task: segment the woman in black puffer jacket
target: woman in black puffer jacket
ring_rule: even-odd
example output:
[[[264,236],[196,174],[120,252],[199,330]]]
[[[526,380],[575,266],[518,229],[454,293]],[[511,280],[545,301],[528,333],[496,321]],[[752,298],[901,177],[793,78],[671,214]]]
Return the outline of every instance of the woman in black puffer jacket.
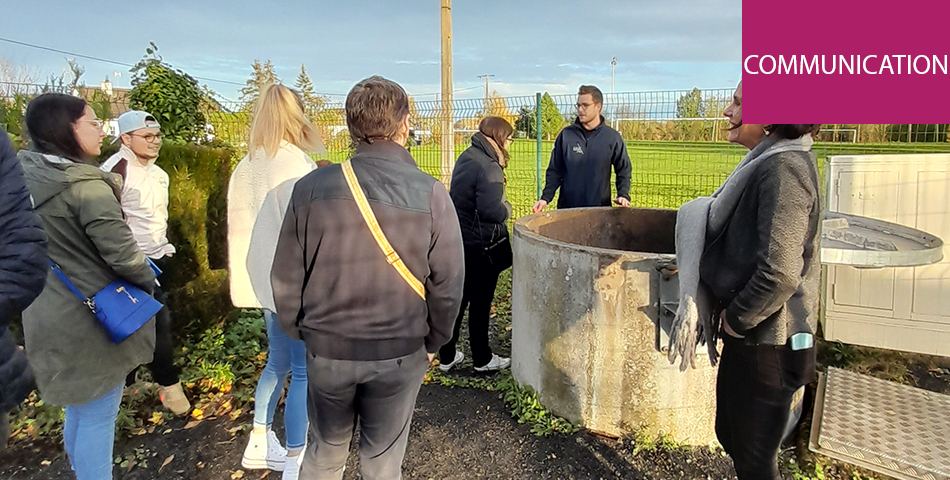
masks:
[[[440,370],[447,371],[464,361],[464,356],[456,347],[465,310],[469,307],[469,333],[474,369],[480,373],[500,370],[510,365],[510,359],[493,354],[489,346],[488,331],[491,305],[499,274],[511,266],[511,247],[506,222],[510,218],[512,209],[505,196],[505,178],[503,170],[507,165],[509,157],[507,150],[514,128],[502,117],[486,117],[481,121],[478,132],[471,139],[472,145],[459,156],[453,172],[450,193],[459,218],[465,253],[465,284],[461,310],[456,320],[452,340],[440,349]]]
[[[24,182],[22,170],[7,133],[0,130],[0,253],[0,329],[0,451],[6,445],[9,429],[7,414],[26,398],[35,385],[25,353],[17,346],[8,327],[9,322],[35,299],[44,288],[46,273],[46,238],[32,209],[30,195]]]

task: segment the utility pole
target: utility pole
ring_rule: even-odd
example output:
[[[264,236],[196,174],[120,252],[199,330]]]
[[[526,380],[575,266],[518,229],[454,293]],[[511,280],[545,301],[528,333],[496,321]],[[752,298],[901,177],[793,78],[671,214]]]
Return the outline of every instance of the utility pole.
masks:
[[[442,136],[441,147],[441,180],[447,189],[451,182],[451,175],[454,158],[454,121],[453,104],[452,47],[451,0],[441,0],[441,79],[442,101],[442,126],[441,130]]]
[[[485,79],[485,103],[484,116],[489,116],[491,112],[490,100],[489,97],[489,78],[496,76],[492,74],[486,74],[484,75],[479,75],[476,77]]]

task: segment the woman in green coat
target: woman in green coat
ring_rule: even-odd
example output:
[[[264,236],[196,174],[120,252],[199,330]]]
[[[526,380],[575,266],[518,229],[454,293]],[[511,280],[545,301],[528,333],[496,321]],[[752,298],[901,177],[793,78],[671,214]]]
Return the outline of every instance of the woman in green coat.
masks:
[[[59,94],[44,94],[31,101],[26,111],[26,124],[32,147],[18,154],[41,224],[49,239],[48,255],[85,296],[90,297],[121,276],[150,293],[156,279],[144,254],[138,249],[129,228],[123,219],[118,198],[121,191],[120,176],[100,171],[93,163],[105,135],[94,111],[80,98]],[[115,344],[87,306],[74,295],[57,275],[49,272],[43,292],[22,315],[26,350],[42,399],[47,403],[65,406],[64,440],[65,448],[78,480],[112,479],[114,428],[126,375],[138,365],[151,361],[154,349],[155,334],[154,318],[121,343]]]

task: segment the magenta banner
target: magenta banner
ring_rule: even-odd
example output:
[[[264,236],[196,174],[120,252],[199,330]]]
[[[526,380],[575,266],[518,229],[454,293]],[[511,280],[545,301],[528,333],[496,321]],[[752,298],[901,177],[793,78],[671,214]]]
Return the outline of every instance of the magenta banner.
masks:
[[[743,2],[743,117],[747,123],[950,123],[950,78],[948,74],[950,1],[925,0],[898,2],[841,0],[822,2]]]

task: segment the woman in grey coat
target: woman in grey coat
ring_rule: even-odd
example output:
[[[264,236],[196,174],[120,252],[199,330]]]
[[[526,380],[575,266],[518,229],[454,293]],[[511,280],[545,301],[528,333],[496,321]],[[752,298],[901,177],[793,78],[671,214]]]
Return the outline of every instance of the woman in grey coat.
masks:
[[[119,176],[101,171],[91,162],[99,153],[103,134],[101,122],[83,99],[61,94],[44,94],[31,101],[26,111],[26,124],[33,149],[19,153],[26,183],[35,202],[35,210],[48,237],[48,255],[85,296],[92,296],[120,276],[151,293],[155,278],[144,254],[139,250],[123,217],[118,199],[121,189]],[[47,274],[45,289],[33,304],[22,313],[26,351],[42,398],[47,403],[65,406],[64,440],[65,448],[78,480],[112,479],[112,455],[115,423],[126,375],[138,365],[151,361],[155,342],[154,318],[118,345],[114,343],[87,306],[78,299],[54,273]]]
[[[700,264],[700,278],[714,296],[713,309],[721,322],[723,345],[717,382],[716,432],[720,442],[733,459],[739,479],[780,479],[777,456],[795,393],[815,377],[814,335],[817,329],[820,272],[819,253],[821,210],[817,169],[811,149],[812,137],[820,124],[747,124],[742,121],[742,83],[735,92],[733,103],[724,112],[730,123],[728,141],[748,147],[750,152],[724,186],[720,196],[729,196],[730,180],[739,185],[731,216],[717,231],[711,231],[719,222],[713,220],[707,225],[705,243]]]

